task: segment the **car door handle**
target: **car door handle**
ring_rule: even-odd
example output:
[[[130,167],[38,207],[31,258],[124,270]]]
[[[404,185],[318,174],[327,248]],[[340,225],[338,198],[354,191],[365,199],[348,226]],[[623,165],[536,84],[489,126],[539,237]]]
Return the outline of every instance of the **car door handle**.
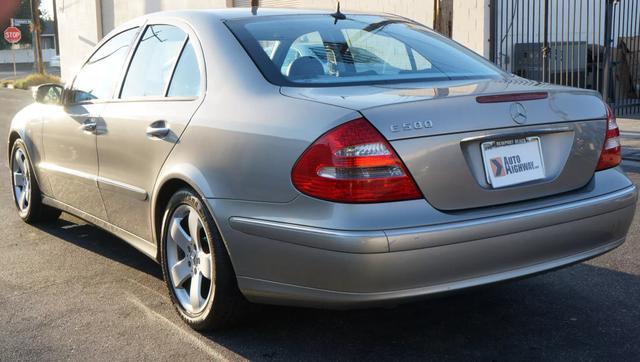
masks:
[[[147,128],[146,132],[147,136],[151,137],[152,138],[164,138],[169,135],[170,131],[171,131],[169,127],[167,125],[165,121],[158,121],[153,123]]]
[[[80,128],[84,131],[89,132],[95,132],[97,128],[97,121],[91,117],[83,122]]]

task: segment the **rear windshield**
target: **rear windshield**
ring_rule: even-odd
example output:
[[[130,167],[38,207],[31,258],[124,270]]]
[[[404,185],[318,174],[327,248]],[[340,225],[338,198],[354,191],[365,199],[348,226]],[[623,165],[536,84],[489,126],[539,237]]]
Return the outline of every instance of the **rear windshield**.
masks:
[[[259,17],[226,21],[227,25],[249,54],[268,80],[276,85],[322,86],[387,83],[410,81],[475,79],[501,77],[500,71],[487,61],[468,50],[424,27],[400,18],[363,15],[348,15],[346,19],[338,20],[330,15],[284,15]]]

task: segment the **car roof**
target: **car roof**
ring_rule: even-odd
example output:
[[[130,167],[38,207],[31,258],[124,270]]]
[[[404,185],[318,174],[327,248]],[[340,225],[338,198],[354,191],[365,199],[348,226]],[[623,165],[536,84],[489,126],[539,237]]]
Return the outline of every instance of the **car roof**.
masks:
[[[332,12],[328,10],[310,10],[302,9],[280,8],[259,8],[255,11],[251,8],[234,8],[222,9],[204,10],[216,15],[222,19],[233,19],[253,17],[258,17],[282,15],[318,14],[328,14]]]
[[[150,13],[127,21],[121,24],[109,32],[105,38],[109,38],[114,34],[121,32],[124,29],[139,26],[147,21],[154,21],[160,19],[173,18],[181,20],[191,24],[209,22],[214,18],[222,22],[227,20],[246,19],[272,16],[319,15],[329,15],[334,13],[334,10],[320,9],[316,10],[310,9],[276,8],[264,8],[260,7],[256,9],[244,7],[246,8],[197,9],[189,10],[173,10]],[[413,21],[403,17],[388,13],[365,12],[353,11],[344,11],[345,15],[375,16],[390,18],[391,17],[404,19],[408,21]]]
[[[155,16],[173,16],[182,18],[186,20],[193,17],[200,17],[204,15],[208,15],[223,20],[228,20],[269,16],[290,15],[324,15],[331,14],[335,11],[325,9],[325,10],[298,9],[288,8],[265,8],[259,7],[255,12],[253,8],[235,8],[213,9],[189,10],[166,11],[158,12],[146,15],[147,18],[152,18]],[[363,15],[385,15],[385,14],[366,12],[344,12],[344,14]]]

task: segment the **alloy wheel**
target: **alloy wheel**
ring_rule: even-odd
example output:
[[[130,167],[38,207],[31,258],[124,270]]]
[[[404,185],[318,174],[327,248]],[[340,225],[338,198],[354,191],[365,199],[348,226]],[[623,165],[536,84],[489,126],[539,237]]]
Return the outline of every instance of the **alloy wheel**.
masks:
[[[170,278],[170,285],[182,309],[190,315],[196,315],[204,310],[214,293],[212,253],[210,247],[210,241],[204,229],[203,220],[195,209],[188,205],[179,205],[169,219],[169,227],[166,245],[167,266]]]
[[[13,183],[14,193],[14,197],[20,213],[24,214],[28,212],[30,204],[31,186],[31,180],[30,169],[28,163],[29,162],[24,152],[19,148],[15,151],[12,166]]]

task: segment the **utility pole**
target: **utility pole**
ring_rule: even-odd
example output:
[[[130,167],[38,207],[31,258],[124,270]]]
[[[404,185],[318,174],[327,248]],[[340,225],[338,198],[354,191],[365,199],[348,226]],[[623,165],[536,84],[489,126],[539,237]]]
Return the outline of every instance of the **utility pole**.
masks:
[[[32,25],[33,37],[32,42],[34,49],[34,53],[36,72],[44,75],[44,68],[42,56],[41,41],[41,28],[39,12],[40,0],[30,0],[32,20]]]
[[[500,66],[502,65],[501,57],[500,59],[497,55],[498,46],[498,40],[496,37],[496,32],[498,17],[498,6],[496,0],[490,0],[489,3],[490,16],[490,20],[489,27],[490,25],[489,46],[489,59],[493,62]]]
[[[53,0],[53,11],[55,35],[55,39],[56,55],[60,55],[59,36],[59,25],[57,11],[57,0]]]
[[[542,53],[543,60],[542,67],[542,81],[545,82],[547,81],[550,82],[551,75],[550,74],[549,57],[550,53],[549,38],[549,23],[548,25],[549,19],[549,0],[545,0],[544,5],[544,35]],[[549,79],[546,78],[547,68],[549,68]]]
[[[605,102],[610,102],[610,83],[611,73],[612,53],[611,49],[613,41],[612,36],[612,20],[615,0],[605,0],[604,39],[604,69],[601,93]]]
[[[434,0],[433,19],[433,30],[438,31],[439,31],[440,5],[440,0]]]

